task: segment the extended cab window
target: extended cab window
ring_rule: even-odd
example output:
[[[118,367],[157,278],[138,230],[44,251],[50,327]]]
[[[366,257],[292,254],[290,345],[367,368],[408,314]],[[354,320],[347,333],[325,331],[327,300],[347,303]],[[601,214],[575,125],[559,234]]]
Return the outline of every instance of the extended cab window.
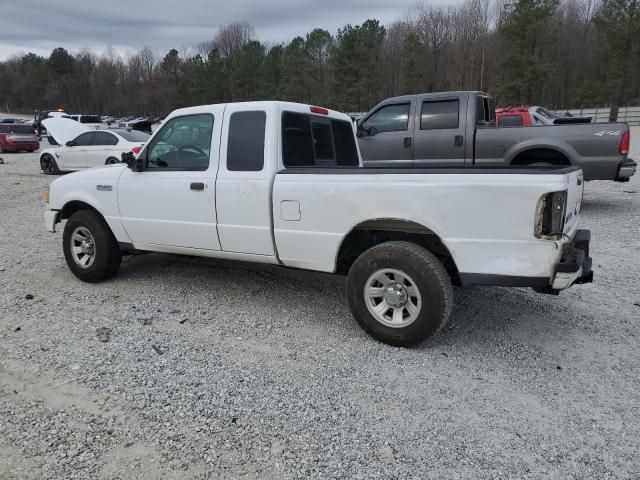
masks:
[[[151,170],[169,169],[174,170],[206,170],[209,164],[214,117],[210,114],[197,114],[173,118],[166,122],[148,146],[146,154],[146,169]]]
[[[283,162],[286,167],[307,167],[358,166],[359,162],[352,124],[348,122],[314,115],[308,115],[290,112],[285,112],[283,116]]]
[[[422,103],[420,128],[421,130],[442,129],[454,129],[459,127],[459,99],[453,99],[452,100],[436,101],[427,101]]]
[[[361,126],[364,132],[369,135],[385,132],[407,131],[408,127],[410,107],[410,103],[405,103],[401,104],[395,104],[383,106],[366,119]]]
[[[116,136],[110,133],[106,132],[95,132],[94,134],[93,141],[92,145],[97,146],[114,145],[118,145],[118,140]]]
[[[261,171],[264,166],[264,148],[266,117],[266,112],[262,111],[247,111],[245,112],[234,112],[230,118],[228,138],[227,157],[227,169],[230,171]]]
[[[518,115],[504,115],[500,117],[498,122],[500,127],[514,127],[523,126],[523,120],[522,116]]]

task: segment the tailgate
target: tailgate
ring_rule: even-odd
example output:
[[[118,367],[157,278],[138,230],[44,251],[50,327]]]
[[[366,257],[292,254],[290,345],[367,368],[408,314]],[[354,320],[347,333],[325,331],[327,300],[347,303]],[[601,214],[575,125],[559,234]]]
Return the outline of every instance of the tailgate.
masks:
[[[568,183],[567,188],[567,203],[565,213],[565,220],[564,233],[572,237],[577,227],[583,197],[584,185],[583,170],[577,170],[566,174]]]

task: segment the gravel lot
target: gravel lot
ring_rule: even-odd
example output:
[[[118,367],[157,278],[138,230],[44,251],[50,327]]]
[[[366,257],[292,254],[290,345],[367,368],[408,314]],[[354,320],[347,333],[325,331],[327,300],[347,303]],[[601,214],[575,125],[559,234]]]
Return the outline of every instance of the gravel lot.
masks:
[[[588,182],[581,225],[592,230],[595,284],[574,287],[557,297],[536,294],[528,289],[476,288],[455,290],[455,309],[448,327],[434,340],[414,350],[396,349],[373,341],[354,322],[346,304],[343,278],[270,267],[156,254],[125,259],[118,278],[99,285],[81,284],[68,270],[61,250],[61,233],[49,234],[43,228],[41,194],[51,178],[40,174],[36,154],[2,154],[6,164],[0,166],[0,479],[63,478],[246,478],[267,479],[312,478],[386,479],[423,478],[640,478],[640,323],[640,176],[628,183]],[[640,144],[635,143],[635,158],[640,158]]]

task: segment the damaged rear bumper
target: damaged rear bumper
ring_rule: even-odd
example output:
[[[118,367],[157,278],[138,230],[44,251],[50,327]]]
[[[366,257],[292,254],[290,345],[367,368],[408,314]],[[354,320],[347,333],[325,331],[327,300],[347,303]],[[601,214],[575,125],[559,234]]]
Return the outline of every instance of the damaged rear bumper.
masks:
[[[589,247],[591,236],[589,230],[578,230],[572,242],[563,245],[563,253],[560,260],[555,267],[555,274],[548,293],[556,293],[569,287],[574,284],[591,283],[593,281],[592,260],[589,254]]]

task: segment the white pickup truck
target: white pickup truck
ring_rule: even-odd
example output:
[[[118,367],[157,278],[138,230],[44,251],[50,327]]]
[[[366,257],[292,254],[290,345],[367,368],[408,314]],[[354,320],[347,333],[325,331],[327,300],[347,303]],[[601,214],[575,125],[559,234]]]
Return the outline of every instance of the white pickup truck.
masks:
[[[447,321],[452,305],[452,285],[528,286],[549,294],[592,279],[588,231],[577,228],[583,190],[583,173],[576,167],[517,168],[363,169],[350,117],[319,107],[283,102],[253,102],[192,107],[173,111],[136,158],[129,156],[128,162],[74,173],[55,180],[46,193],[45,227],[52,233],[64,219],[63,251],[71,272],[85,282],[100,282],[116,275],[124,253],[161,252],[266,263],[294,268],[347,275],[347,294],[351,311],[361,326],[375,338],[396,346],[412,346],[434,335]]]

